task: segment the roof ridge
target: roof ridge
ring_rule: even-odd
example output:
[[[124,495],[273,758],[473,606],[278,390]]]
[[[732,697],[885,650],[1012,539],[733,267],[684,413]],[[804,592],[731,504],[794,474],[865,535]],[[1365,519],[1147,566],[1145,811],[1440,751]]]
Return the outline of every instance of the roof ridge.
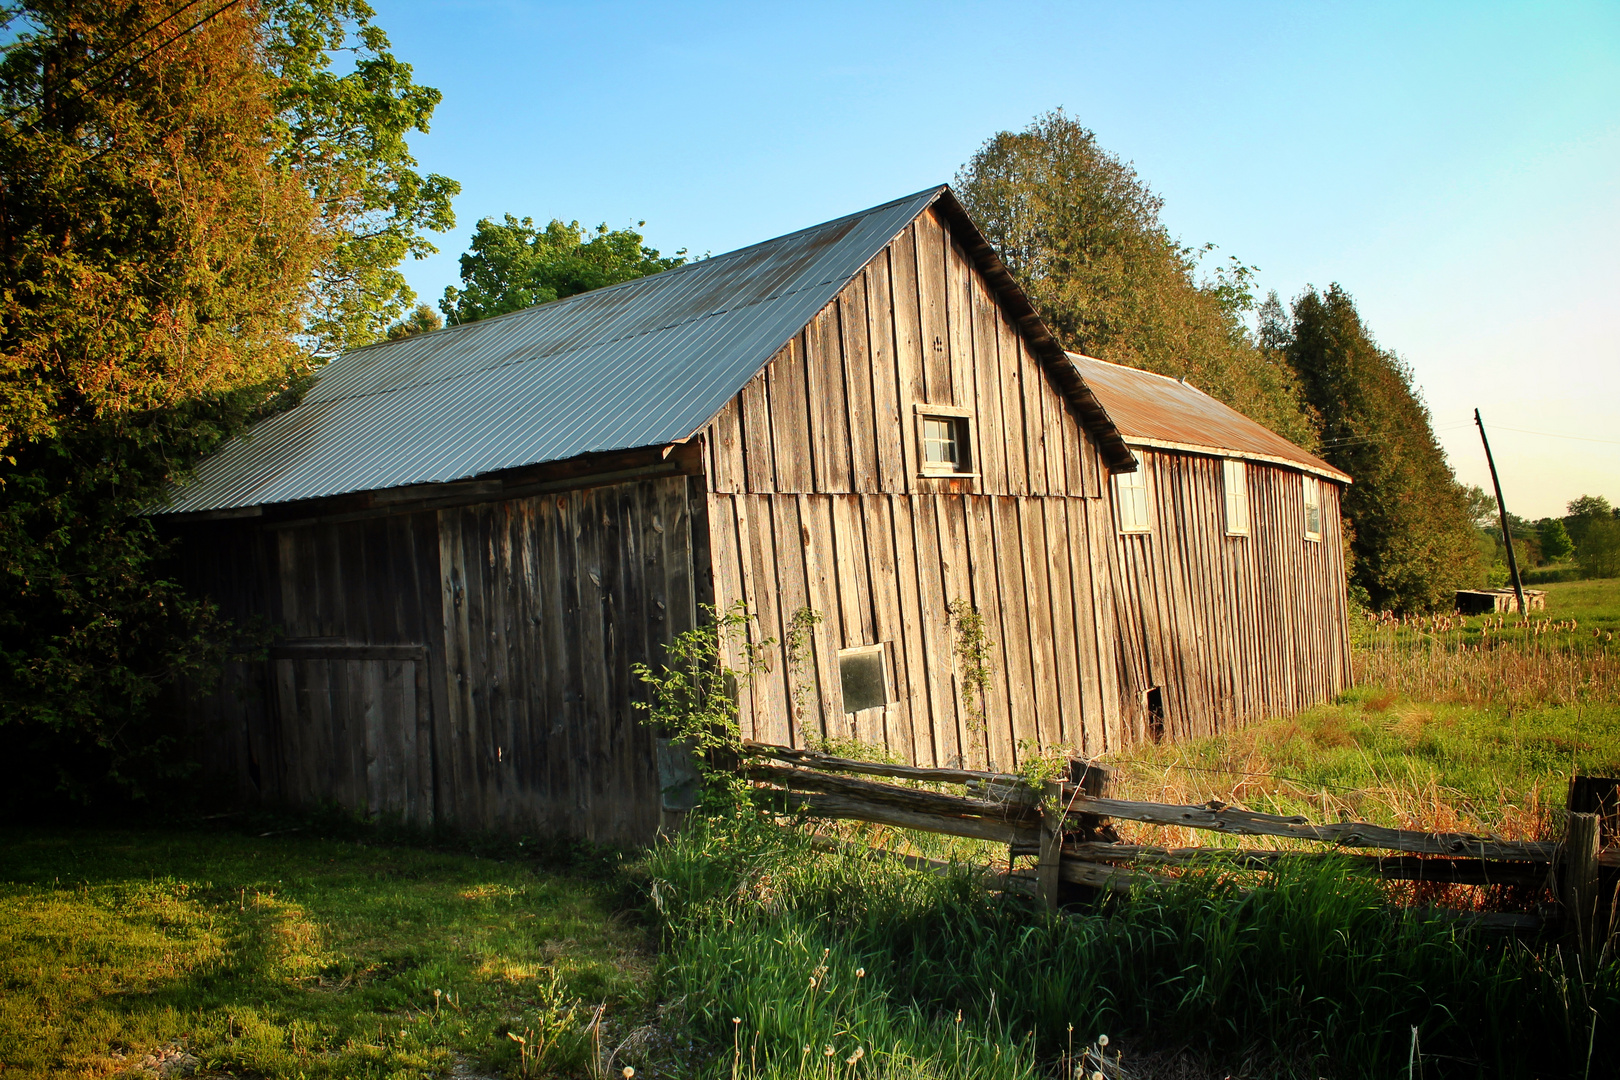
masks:
[[[654,274],[646,275],[553,300],[543,302],[469,322],[447,325],[436,330],[399,339],[374,342],[345,351],[342,355],[400,344],[409,340],[504,320],[544,307],[550,309],[555,305],[567,304],[583,297],[596,297],[607,292],[645,284],[653,280],[668,280],[665,275],[674,275],[738,256],[750,251],[834,226],[850,220],[867,216],[930,193],[937,193],[948,188],[947,184],[939,184],[884,203],[712,256],[700,257]]]

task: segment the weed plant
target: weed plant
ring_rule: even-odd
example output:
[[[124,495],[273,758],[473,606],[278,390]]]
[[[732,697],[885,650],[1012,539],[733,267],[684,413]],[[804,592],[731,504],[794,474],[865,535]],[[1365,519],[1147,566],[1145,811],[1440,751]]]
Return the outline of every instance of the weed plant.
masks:
[[[1110,1032],[1127,1068],[1167,1045],[1186,1047],[1210,1066],[1252,1076],[1406,1077],[1415,1053],[1424,1076],[1582,1076],[1591,1058],[1600,1076],[1620,1051],[1620,971],[1612,964],[1582,977],[1554,946],[1531,946],[1390,910],[1378,886],[1330,864],[1300,862],[1266,874],[1233,875],[1202,868],[1170,888],[1057,915],[988,891],[979,871],[964,865],[941,877],[856,855],[813,850],[801,833],[739,811],[699,821],[651,856],[655,903],[663,922],[665,990],[680,1001],[694,1033],[718,1052],[706,1075],[722,1078],[1072,1076],[1080,1044]]]

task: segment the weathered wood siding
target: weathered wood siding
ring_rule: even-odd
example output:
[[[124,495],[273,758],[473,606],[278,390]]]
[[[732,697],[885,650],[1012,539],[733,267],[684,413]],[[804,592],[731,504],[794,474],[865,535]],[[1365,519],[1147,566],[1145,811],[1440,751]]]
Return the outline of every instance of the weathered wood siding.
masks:
[[[1159,687],[1166,738],[1207,735],[1243,723],[1308,707],[1340,693],[1349,682],[1349,644],[1338,484],[1321,482],[1322,539],[1305,539],[1302,476],[1298,471],[1251,461],[1246,468],[1251,535],[1230,537],[1226,532],[1222,458],[1136,447],[1147,474],[1151,530],[1127,534],[1111,528],[1110,583],[1120,637],[1118,681],[1127,739],[1150,736],[1145,696],[1150,687]]]
[[[246,800],[298,807],[327,802],[413,822],[574,835],[602,842],[646,841],[658,830],[660,808],[653,741],[632,704],[644,694],[629,667],[640,660],[657,664],[672,633],[693,624],[697,600],[708,586],[693,570],[694,547],[706,567],[702,483],[680,475],[416,513],[276,525],[216,524],[187,530],[188,578],[234,618],[262,617],[279,639],[267,663],[233,664],[220,688],[193,707],[212,773],[231,780]],[[698,492],[698,535],[694,544],[689,484]]]
[[[744,701],[744,730],[753,737],[797,745],[810,738],[854,736],[920,763],[1014,766],[1024,740],[1099,752],[1117,742],[1113,606],[1091,542],[1105,508],[1097,447],[941,219],[928,211],[869,265],[727,405],[705,431],[715,590],[722,606],[743,600],[755,617],[752,636],[777,639],[770,666]],[[922,477],[914,407],[919,402],[968,410],[976,477]],[[946,607],[960,597],[980,611],[993,645],[982,725],[962,706],[962,668]],[[883,643],[893,699],[886,708],[844,713],[837,650]],[[795,613],[808,607],[823,616],[797,664],[785,650]]]
[[[658,831],[660,808],[654,741],[633,703],[647,696],[630,669],[634,663],[660,664],[671,635],[694,624],[696,598],[687,477],[672,477],[439,511],[445,670],[450,693],[439,760],[443,804],[458,823],[486,828],[572,834],[603,842],[647,841]]]

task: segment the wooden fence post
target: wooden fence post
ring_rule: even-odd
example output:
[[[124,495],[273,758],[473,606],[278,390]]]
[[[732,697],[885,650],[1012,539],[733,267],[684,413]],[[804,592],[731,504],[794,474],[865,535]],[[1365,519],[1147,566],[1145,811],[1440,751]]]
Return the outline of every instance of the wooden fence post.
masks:
[[[1056,910],[1059,902],[1064,819],[1063,786],[1060,781],[1048,781],[1043,786],[1041,806],[1042,820],[1037,882],[1038,894],[1049,909]]]
[[[1070,781],[1085,797],[1098,798],[1106,796],[1113,777],[1111,770],[1082,758],[1075,758],[1070,760]],[[1078,832],[1081,842],[1114,842],[1119,839],[1105,818],[1094,814],[1077,813],[1070,815],[1070,828]]]
[[[1598,910],[1599,878],[1599,815],[1588,813],[1570,813],[1565,844],[1560,897],[1569,919],[1569,929],[1577,944],[1583,961],[1583,972],[1591,974],[1590,962],[1601,942],[1600,933],[1606,928],[1607,918],[1600,919]]]

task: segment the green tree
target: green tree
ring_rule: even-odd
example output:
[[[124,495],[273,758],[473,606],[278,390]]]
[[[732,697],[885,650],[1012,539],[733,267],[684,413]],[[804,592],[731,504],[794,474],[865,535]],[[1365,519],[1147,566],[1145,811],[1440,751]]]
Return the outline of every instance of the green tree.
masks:
[[[1484,505],[1457,483],[1434,436],[1429,415],[1413,386],[1410,369],[1395,355],[1378,347],[1363,325],[1350,296],[1335,284],[1323,294],[1308,288],[1293,304],[1293,322],[1286,355],[1321,426],[1321,455],[1355,480],[1344,492],[1343,511],[1352,528],[1353,581],[1378,609],[1421,612],[1451,603],[1453,590],[1477,584],[1482,572],[1476,544],[1476,521]]]
[[[313,0],[198,6],[185,0],[35,0],[0,15],[14,36],[0,60],[0,759],[10,771],[1,790],[16,800],[53,787],[88,797],[101,790],[131,791],[186,766],[160,697],[218,661],[230,643],[211,606],[187,595],[164,567],[169,547],[147,515],[199,459],[265,415],[298,400],[323,352],[379,335],[401,295],[386,276],[426,226],[447,221],[448,182],[412,177],[402,133],[424,124],[438,93],[413,88],[362,4]],[[342,47],[354,72],[336,78],[331,53]]]
[[[1563,521],[1556,518],[1543,518],[1537,524],[1537,532],[1542,554],[1549,562],[1556,562],[1568,557],[1574,551],[1574,546]]]
[[[1620,519],[1611,514],[1606,516],[1594,516],[1588,523],[1582,538],[1577,547],[1577,563],[1584,578],[1620,578]]]
[[[418,304],[410,316],[390,326],[385,335],[387,340],[394,341],[419,334],[430,332],[443,328],[444,323],[438,312],[426,304]]]
[[[1566,504],[1567,513],[1563,520],[1566,530],[1577,550],[1581,548],[1588,530],[1594,523],[1613,516],[1615,511],[1604,496],[1584,495]]]
[[[447,287],[439,305],[450,325],[470,322],[672,269],[685,263],[685,248],[668,258],[643,243],[643,236],[630,228],[610,231],[604,223],[589,231],[575,221],[566,224],[554,218],[544,229],[536,229],[532,218],[518,219],[508,213],[500,224],[489,218],[479,220],[468,252],[461,257],[462,288]]]
[[[1464,489],[1467,517],[1476,527],[1500,537],[1500,522],[1498,506],[1495,497],[1477,485],[1471,485]]]
[[[253,419],[293,398],[308,378],[311,359],[298,342],[309,308],[309,281],[331,248],[305,175],[275,153],[277,77],[262,64],[262,28],[249,7],[220,8],[159,50],[140,45],[143,29],[194,17],[185,7],[79,0],[71,4],[35,4],[14,14],[22,23],[0,69],[0,455],[0,738],[12,797],[43,780],[85,793],[110,779],[132,784],[175,765],[171,731],[152,721],[150,706],[173,681],[219,657],[212,612],[160,573],[165,546],[141,511],[163,500],[168,482]]]
[[[987,140],[957,175],[955,185],[964,203],[1064,346],[1103,359],[1187,379],[1201,389],[1304,446],[1314,446],[1315,430],[1300,408],[1293,372],[1277,351],[1261,348],[1243,321],[1254,305],[1251,268],[1231,258],[1200,281],[1201,262],[1214,248],[1190,249],[1172,238],[1159,219],[1162,202],[1129,165],[1101,147],[1092,133],[1059,110],[1038,117],[1021,132],[1001,131]]]
[[[268,66],[278,83],[275,93],[277,164],[303,178],[319,210],[319,230],[332,241],[311,280],[306,332],[314,353],[323,359],[381,339],[417,300],[398,267],[406,257],[422,259],[438,251],[424,233],[449,231],[455,223],[451,202],[460,189],[458,182],[437,174],[420,175],[406,140],[412,131],[426,132],[442,93],[413,83],[411,66],[397,59],[365,0],[265,0],[261,33]]]

